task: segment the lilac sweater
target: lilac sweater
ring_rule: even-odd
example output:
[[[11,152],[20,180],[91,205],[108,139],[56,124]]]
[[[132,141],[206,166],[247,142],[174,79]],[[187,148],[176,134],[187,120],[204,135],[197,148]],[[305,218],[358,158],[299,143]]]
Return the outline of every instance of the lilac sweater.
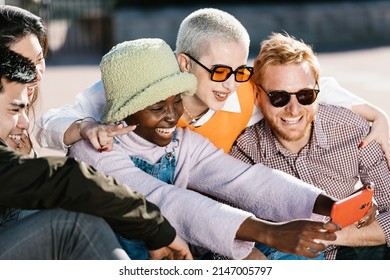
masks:
[[[248,255],[253,245],[253,242],[245,242],[235,239],[236,233],[243,222],[250,216],[256,216],[260,218],[275,221],[284,221],[299,218],[307,218],[311,216],[315,200],[322,191],[285,173],[271,169],[260,164],[254,165],[248,165],[224,153],[222,149],[218,149],[202,136],[187,129],[177,128],[177,138],[180,144],[175,150],[177,164],[175,178],[175,185],[171,185],[159,180],[135,167],[128,155],[140,156],[152,164],[158,162],[165,152],[166,148],[158,146],[149,142],[132,132],[116,139],[120,142],[114,145],[113,151],[100,153],[95,150],[87,141],[80,141],[73,146],[70,155],[93,166],[104,173],[113,176],[133,189],[145,195],[148,200],[158,205],[164,215],[176,229],[179,235],[189,243],[196,245],[235,259],[241,259]],[[200,193],[206,194],[232,203],[242,210],[217,202]]]

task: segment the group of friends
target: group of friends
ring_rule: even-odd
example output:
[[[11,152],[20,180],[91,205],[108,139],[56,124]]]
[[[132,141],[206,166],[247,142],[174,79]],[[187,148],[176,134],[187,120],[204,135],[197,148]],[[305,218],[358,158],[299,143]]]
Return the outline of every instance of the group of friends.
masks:
[[[341,87],[333,78],[320,77],[318,59],[310,46],[286,33],[272,33],[260,45],[260,51],[252,66],[248,65],[250,39],[247,30],[233,15],[215,8],[202,8],[188,15],[179,26],[175,51],[160,38],[142,38],[119,43],[103,56],[100,64],[101,80],[78,95],[76,103],[49,110],[36,123],[36,138],[41,146],[65,151],[68,157],[40,157],[34,151],[29,130],[45,69],[45,57],[48,51],[47,35],[42,19],[23,9],[3,4],[0,8],[0,183],[0,259],[296,259],[390,259],[390,217],[389,124],[387,114]],[[328,219],[333,203],[347,197],[367,181],[375,184],[375,202],[366,215],[355,224],[342,228]]]

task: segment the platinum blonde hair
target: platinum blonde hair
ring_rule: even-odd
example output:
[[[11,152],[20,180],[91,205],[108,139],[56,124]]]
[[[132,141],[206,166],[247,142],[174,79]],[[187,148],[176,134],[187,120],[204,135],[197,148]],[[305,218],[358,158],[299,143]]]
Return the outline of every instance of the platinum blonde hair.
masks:
[[[211,8],[203,8],[193,12],[184,19],[181,24],[178,33],[176,43],[176,54],[183,53],[188,53],[198,59],[205,53],[207,53],[210,41],[220,40],[224,42],[229,42],[240,43],[246,46],[249,53],[250,38],[246,28],[232,15],[219,9]]]

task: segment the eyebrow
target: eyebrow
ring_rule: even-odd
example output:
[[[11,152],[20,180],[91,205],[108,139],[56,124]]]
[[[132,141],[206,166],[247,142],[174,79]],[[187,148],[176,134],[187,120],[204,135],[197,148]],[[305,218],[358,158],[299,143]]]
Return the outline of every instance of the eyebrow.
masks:
[[[18,107],[21,109],[23,109],[27,107],[27,104],[24,103],[18,100],[14,100],[9,103],[13,106]]]

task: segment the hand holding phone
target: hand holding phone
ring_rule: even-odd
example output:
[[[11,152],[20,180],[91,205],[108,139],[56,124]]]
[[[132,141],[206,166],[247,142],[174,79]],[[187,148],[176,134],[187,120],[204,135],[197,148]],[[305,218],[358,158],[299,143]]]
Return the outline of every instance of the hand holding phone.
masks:
[[[345,227],[358,221],[366,215],[372,204],[373,192],[373,184],[371,183],[366,185],[351,195],[345,198],[334,203],[331,212],[330,217],[333,222],[340,225],[341,227]]]

